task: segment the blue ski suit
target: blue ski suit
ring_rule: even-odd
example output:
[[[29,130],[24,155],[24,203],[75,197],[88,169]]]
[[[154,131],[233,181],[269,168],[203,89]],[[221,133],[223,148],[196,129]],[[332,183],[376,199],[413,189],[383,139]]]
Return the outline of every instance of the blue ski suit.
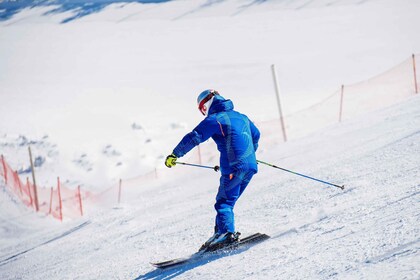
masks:
[[[177,157],[182,157],[197,145],[207,140],[211,137],[215,142],[220,153],[220,167],[221,173],[220,184],[216,199],[215,209],[217,211],[215,227],[218,233],[235,232],[233,208],[237,200],[241,195],[247,186],[254,174],[258,172],[255,153],[258,147],[258,143],[260,136],[260,132],[247,116],[233,110],[234,106],[231,100],[226,100],[221,95],[216,95],[209,109],[208,115],[202,122],[183,138],[173,151],[173,154]]]

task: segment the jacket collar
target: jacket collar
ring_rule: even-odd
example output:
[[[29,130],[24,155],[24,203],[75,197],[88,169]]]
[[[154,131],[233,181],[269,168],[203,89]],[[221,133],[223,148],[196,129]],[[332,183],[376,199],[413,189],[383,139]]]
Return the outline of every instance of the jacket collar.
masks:
[[[233,110],[234,106],[232,101],[228,99],[227,100],[220,96],[214,96],[214,100],[209,109],[208,115],[221,112]]]

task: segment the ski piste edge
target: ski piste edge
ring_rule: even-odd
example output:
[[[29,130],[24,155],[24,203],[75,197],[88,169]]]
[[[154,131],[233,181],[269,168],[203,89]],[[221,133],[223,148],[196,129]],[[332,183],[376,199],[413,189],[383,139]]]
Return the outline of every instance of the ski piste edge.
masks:
[[[260,233],[256,233],[239,240],[239,242],[235,243],[213,251],[200,251],[190,255],[186,257],[178,258],[161,262],[155,262],[150,264],[155,267],[161,269],[168,268],[188,263],[206,256],[211,255],[215,255],[220,253],[234,251],[248,245],[249,247],[255,245],[264,241],[270,238],[268,235]]]

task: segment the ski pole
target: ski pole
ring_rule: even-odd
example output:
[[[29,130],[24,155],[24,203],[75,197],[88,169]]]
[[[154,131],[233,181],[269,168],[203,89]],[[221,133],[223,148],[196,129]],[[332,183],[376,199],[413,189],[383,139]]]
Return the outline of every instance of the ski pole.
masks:
[[[328,182],[318,179],[302,174],[296,172],[283,168],[277,166],[263,161],[257,160],[258,163],[261,163],[269,166],[275,168],[291,173],[297,175],[313,180],[329,185],[339,188],[343,190],[344,190],[344,186],[345,185],[341,186]]]
[[[212,169],[216,172],[218,172],[220,168],[220,167],[216,165],[217,166],[213,166],[215,167],[201,165],[188,163],[176,161],[176,164],[179,164],[184,165],[197,167],[204,168]]]

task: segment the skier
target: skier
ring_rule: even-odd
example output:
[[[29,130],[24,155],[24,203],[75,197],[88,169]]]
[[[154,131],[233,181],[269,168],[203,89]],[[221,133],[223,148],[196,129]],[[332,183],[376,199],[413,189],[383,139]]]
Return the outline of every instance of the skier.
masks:
[[[201,246],[200,250],[213,250],[238,241],[240,233],[235,231],[233,209],[236,202],[243,192],[249,183],[253,175],[257,173],[257,165],[255,153],[258,147],[258,143],[260,136],[260,132],[247,116],[233,110],[234,108],[232,101],[224,98],[216,90],[208,89],[199,94],[197,101],[198,108],[205,117],[192,132],[186,134],[180,142],[174,149],[171,155],[168,155],[165,161],[165,165],[170,168],[176,165],[177,158],[182,157],[197,145],[207,140],[211,137],[215,142],[220,153],[220,169],[221,173],[220,184],[216,199],[215,208],[217,212],[214,231],[214,235],[210,238]]]

